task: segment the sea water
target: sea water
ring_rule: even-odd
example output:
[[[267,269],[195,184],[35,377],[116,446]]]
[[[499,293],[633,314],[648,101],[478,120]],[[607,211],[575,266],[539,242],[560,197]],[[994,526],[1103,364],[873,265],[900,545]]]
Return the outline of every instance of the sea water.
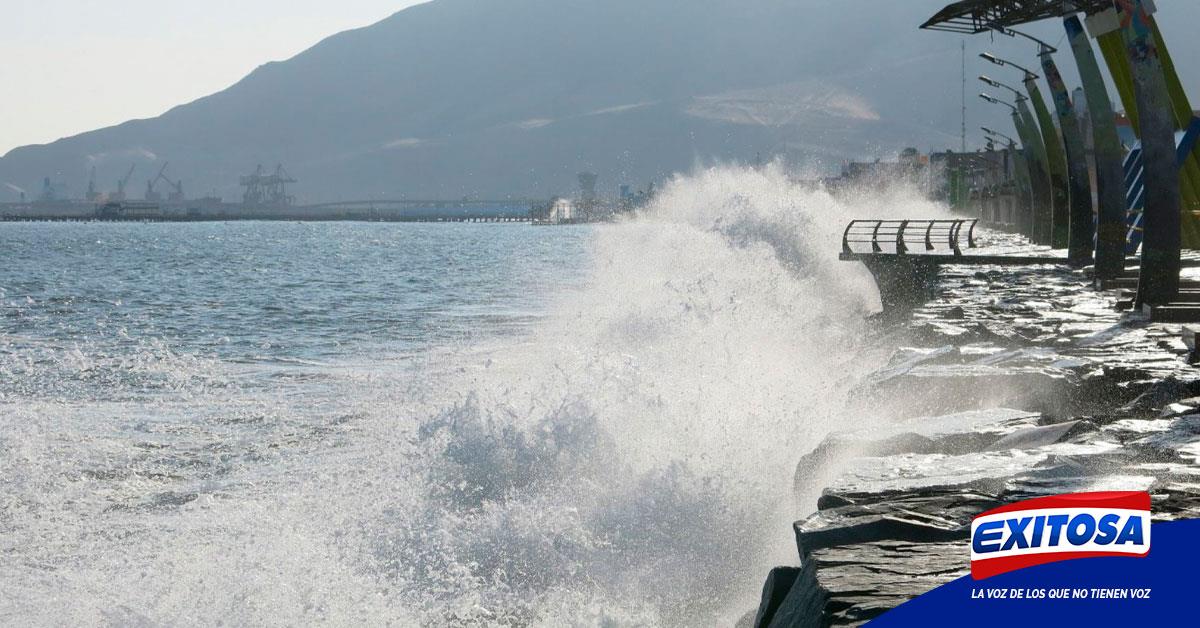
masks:
[[[729,625],[757,604],[758,588],[771,565],[797,563],[788,524],[812,510],[812,502],[793,497],[793,465],[829,431],[853,424],[844,397],[881,359],[863,345],[878,298],[863,269],[836,261],[841,229],[851,217],[936,214],[941,210],[906,193],[846,200],[791,181],[780,169],[715,168],[671,180],[651,206],[615,224],[557,227],[523,225],[243,222],[171,224],[0,224],[0,625],[379,625],[524,626]]]

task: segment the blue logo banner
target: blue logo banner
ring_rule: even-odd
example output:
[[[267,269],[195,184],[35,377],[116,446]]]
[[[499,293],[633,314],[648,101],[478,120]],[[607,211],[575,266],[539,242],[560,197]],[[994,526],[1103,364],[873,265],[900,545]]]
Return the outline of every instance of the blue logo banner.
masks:
[[[1035,626],[1116,626],[1196,625],[1200,596],[1200,586],[1195,576],[1200,538],[1200,519],[1152,524],[1153,544],[1146,557],[1109,557],[1087,558],[1037,565],[981,579],[966,576],[902,605],[871,622],[870,626],[998,626],[1027,628]]]

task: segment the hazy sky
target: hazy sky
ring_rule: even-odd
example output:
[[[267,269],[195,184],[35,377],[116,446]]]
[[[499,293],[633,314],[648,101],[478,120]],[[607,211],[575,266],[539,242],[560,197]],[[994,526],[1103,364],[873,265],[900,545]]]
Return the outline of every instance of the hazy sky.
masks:
[[[131,119],[157,116],[171,107],[226,88],[263,63],[290,58],[325,37],[347,29],[369,25],[421,0],[206,0],[197,3],[178,0],[3,0],[0,22],[0,155],[19,145],[42,143]]]

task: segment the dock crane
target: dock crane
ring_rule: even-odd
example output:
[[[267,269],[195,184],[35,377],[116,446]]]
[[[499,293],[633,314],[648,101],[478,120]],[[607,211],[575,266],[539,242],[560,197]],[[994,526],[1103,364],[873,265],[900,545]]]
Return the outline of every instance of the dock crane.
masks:
[[[145,200],[152,202],[160,202],[163,198],[162,194],[154,188],[161,181],[165,183],[170,189],[166,200],[171,203],[182,203],[185,199],[182,180],[175,181],[166,176],[165,173],[170,162],[165,162],[155,178],[147,182],[147,189]]]
[[[155,186],[159,180],[165,178],[164,173],[170,162],[165,162],[155,178],[147,181],[147,186],[144,199],[149,202],[158,202],[162,200],[162,194],[155,190]]]
[[[287,185],[298,182],[279,164],[273,174],[267,174],[262,165],[259,165],[253,174],[241,177],[240,184],[246,188],[243,198],[243,203],[246,207],[261,208],[285,208],[294,205],[295,198],[287,193]]]
[[[89,202],[95,202],[99,201],[102,195],[96,190],[95,180],[96,170],[95,166],[92,166],[90,172],[88,185],[85,199]]]
[[[126,188],[133,175],[136,168],[136,164],[132,164],[130,169],[123,179],[119,180],[117,191],[112,195],[111,195],[109,200],[113,202],[122,202],[126,200]]]
[[[172,189],[168,194],[168,202],[175,203],[182,203],[185,199],[183,188],[183,180],[173,181],[164,175],[160,175],[162,180]]]

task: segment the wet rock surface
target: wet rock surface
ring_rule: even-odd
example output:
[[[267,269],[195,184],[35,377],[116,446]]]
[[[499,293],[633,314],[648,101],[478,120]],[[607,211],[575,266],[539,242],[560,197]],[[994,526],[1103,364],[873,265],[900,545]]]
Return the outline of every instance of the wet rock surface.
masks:
[[[1188,365],[1181,325],[1150,323],[1142,315],[1116,311],[1117,292],[1094,290],[1087,272],[1048,266],[1000,268],[949,266],[942,269],[938,297],[913,313],[912,318],[882,329],[879,334],[895,340],[891,361],[858,389],[855,399],[862,411],[886,412],[890,420],[867,423],[884,427],[831,435],[796,465],[797,494],[819,493],[815,512],[794,523],[798,565],[772,575],[755,627],[859,625],[912,598],[969,573],[969,525],[973,516],[1002,504],[1038,496],[1081,491],[1146,490],[1152,493],[1156,519],[1200,517],[1200,369]],[[1020,249],[1021,243],[1011,236],[988,234],[989,246]]]

